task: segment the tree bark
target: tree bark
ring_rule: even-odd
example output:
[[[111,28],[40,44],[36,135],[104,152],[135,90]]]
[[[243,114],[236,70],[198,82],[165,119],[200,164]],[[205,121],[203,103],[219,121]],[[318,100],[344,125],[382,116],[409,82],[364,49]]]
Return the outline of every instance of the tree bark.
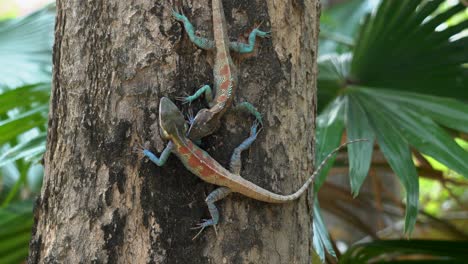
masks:
[[[203,198],[216,187],[205,183],[186,170],[174,155],[164,167],[158,167],[131,151],[140,142],[159,154],[166,144],[159,135],[158,106],[161,96],[175,97],[193,93],[201,85],[212,84],[212,54],[200,50],[190,43],[180,24],[170,17],[174,5],[182,9],[203,36],[212,37],[211,5],[209,0],[185,1],[176,4],[165,1],[100,1],[58,0],[53,63],[54,71],[43,188],[35,209],[35,225],[30,246],[29,263],[310,263],[311,241],[312,192],[289,204],[275,205],[260,202],[235,194],[217,203],[221,213],[217,237],[212,228],[208,228],[196,241],[191,240],[196,231],[189,229],[209,214]],[[319,7],[319,0],[291,1],[223,1],[231,41],[259,22],[263,22],[260,29],[272,31],[272,39],[260,40],[258,54],[239,63],[239,84],[236,102],[248,101],[256,105],[264,117],[265,124],[256,142],[243,155],[242,176],[272,191],[287,194],[297,189],[312,172],[317,69],[316,65]],[[253,120],[244,115],[228,112],[219,131],[203,141],[202,147],[222,164],[227,166],[231,152],[248,134]],[[203,101],[191,105],[197,110],[204,106]],[[186,112],[189,106],[177,103]]]

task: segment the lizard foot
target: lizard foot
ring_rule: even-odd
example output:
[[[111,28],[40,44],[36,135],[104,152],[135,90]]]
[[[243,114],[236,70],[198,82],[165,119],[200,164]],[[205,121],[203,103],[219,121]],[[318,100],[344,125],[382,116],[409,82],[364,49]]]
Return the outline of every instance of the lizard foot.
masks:
[[[187,117],[187,121],[190,126],[194,123],[195,117],[193,113],[193,112],[192,108],[189,108],[188,110]]]
[[[142,143],[138,142],[137,142],[135,146],[132,149],[132,153],[138,154],[140,159],[141,158],[145,155],[144,154],[145,148]]]
[[[257,136],[263,128],[263,123],[262,123],[257,120],[255,120],[253,125],[252,125],[250,133],[250,137]],[[259,127],[260,125],[260,129]]]
[[[187,97],[178,97],[174,98],[178,101],[180,101],[184,104],[190,103],[189,104],[194,100],[189,96],[185,96]]]
[[[263,23],[263,21],[261,22],[257,25],[256,26],[254,30],[255,30],[256,37],[257,36],[263,38],[270,38],[271,36],[271,31],[263,31],[259,30],[259,28]]]
[[[216,236],[217,236],[217,232],[216,223],[215,225],[213,219],[202,219],[202,222],[196,225],[198,226],[191,228],[192,229],[200,229],[200,231],[191,239],[194,240],[203,232],[203,231],[206,227],[213,226],[213,227],[215,231]]]
[[[181,12],[179,13],[177,10],[173,9],[172,10],[172,15],[176,20],[181,21],[185,21],[183,20],[187,19],[185,15]]]

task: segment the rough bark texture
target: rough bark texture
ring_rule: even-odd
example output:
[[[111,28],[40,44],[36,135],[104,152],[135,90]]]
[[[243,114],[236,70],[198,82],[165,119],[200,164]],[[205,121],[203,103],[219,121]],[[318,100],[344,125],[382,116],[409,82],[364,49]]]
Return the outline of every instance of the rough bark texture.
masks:
[[[140,158],[131,150],[139,141],[159,154],[165,145],[159,135],[158,118],[158,103],[161,96],[175,97],[193,92],[203,84],[212,84],[211,54],[200,50],[190,43],[180,24],[170,17],[172,6],[179,6],[204,36],[212,37],[211,5],[209,0],[172,2],[139,0],[127,1],[100,1],[58,0],[54,55],[54,76],[43,188],[35,209],[35,226],[30,246],[29,263],[310,263],[311,237],[311,193],[297,201],[283,205],[272,205],[251,200],[235,194],[217,203],[222,215],[217,237],[212,228],[207,229],[197,241],[190,240],[196,232],[189,229],[209,214],[203,198],[215,187],[203,182],[186,170],[173,155],[162,169]],[[265,125],[253,147],[243,155],[243,177],[278,193],[289,193],[298,188],[312,171],[315,105],[316,64],[319,6],[318,0],[268,1],[223,1],[231,39],[235,39],[258,22],[263,22],[261,29],[272,30],[272,38],[260,41],[257,55],[240,63],[237,103],[246,100],[257,106],[264,115]],[[230,113],[219,131],[204,140],[203,147],[219,161],[227,167],[231,152],[248,134],[253,119]],[[203,102],[193,104],[196,110],[203,106]],[[188,106],[179,104],[186,112]]]

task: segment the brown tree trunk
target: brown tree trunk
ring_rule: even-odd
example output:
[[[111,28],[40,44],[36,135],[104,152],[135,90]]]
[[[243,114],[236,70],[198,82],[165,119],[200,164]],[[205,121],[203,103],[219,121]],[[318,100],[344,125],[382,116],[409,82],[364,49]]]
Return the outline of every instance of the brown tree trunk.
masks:
[[[51,102],[44,184],[35,209],[35,226],[30,246],[29,263],[310,263],[311,239],[312,191],[297,201],[283,205],[273,205],[252,200],[237,194],[231,195],[217,204],[222,214],[217,237],[210,227],[195,241],[191,240],[196,231],[189,229],[209,214],[203,198],[216,187],[205,183],[185,169],[174,155],[165,166],[159,168],[131,151],[138,141],[159,154],[165,145],[159,134],[158,106],[161,96],[172,98],[193,92],[203,84],[212,84],[211,54],[200,50],[190,43],[180,24],[171,18],[171,9],[175,6],[181,7],[203,36],[212,37],[211,5],[209,0],[170,2],[141,0],[125,1],[100,1],[58,0],[54,55],[54,82]],[[242,175],[261,186],[279,193],[289,193],[297,189],[312,172],[315,107],[316,60],[319,8],[319,0],[291,1],[257,1],[223,1],[231,39],[235,39],[258,22],[263,22],[261,29],[272,30],[272,39],[260,40],[257,55],[240,62],[237,102],[250,101],[264,114],[265,127],[250,150],[244,153]],[[231,113],[226,115],[221,129],[204,141],[202,146],[222,164],[227,166],[231,152],[248,134],[252,120],[245,115]],[[202,101],[191,105],[197,110],[204,105]],[[187,105],[178,104],[185,112]]]

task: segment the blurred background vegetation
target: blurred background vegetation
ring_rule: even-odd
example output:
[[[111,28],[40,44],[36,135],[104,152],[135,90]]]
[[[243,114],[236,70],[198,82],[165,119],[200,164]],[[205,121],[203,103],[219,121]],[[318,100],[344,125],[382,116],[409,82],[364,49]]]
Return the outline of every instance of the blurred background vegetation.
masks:
[[[369,138],[369,143],[351,145],[347,151],[336,155],[333,166],[329,165],[315,181],[316,200],[314,206],[314,248],[318,259],[331,263],[410,262],[433,262],[461,263],[468,258],[468,190],[468,103],[468,16],[467,3],[462,1],[440,0],[425,1],[419,0],[380,1],[376,0],[323,0],[319,49],[318,107],[317,128],[317,162],[341,142],[358,138]],[[48,107],[51,83],[51,67],[55,7],[47,1],[3,0],[0,7],[0,263],[20,263],[26,258],[33,219],[32,208],[41,186],[43,171],[41,160],[45,149]]]

